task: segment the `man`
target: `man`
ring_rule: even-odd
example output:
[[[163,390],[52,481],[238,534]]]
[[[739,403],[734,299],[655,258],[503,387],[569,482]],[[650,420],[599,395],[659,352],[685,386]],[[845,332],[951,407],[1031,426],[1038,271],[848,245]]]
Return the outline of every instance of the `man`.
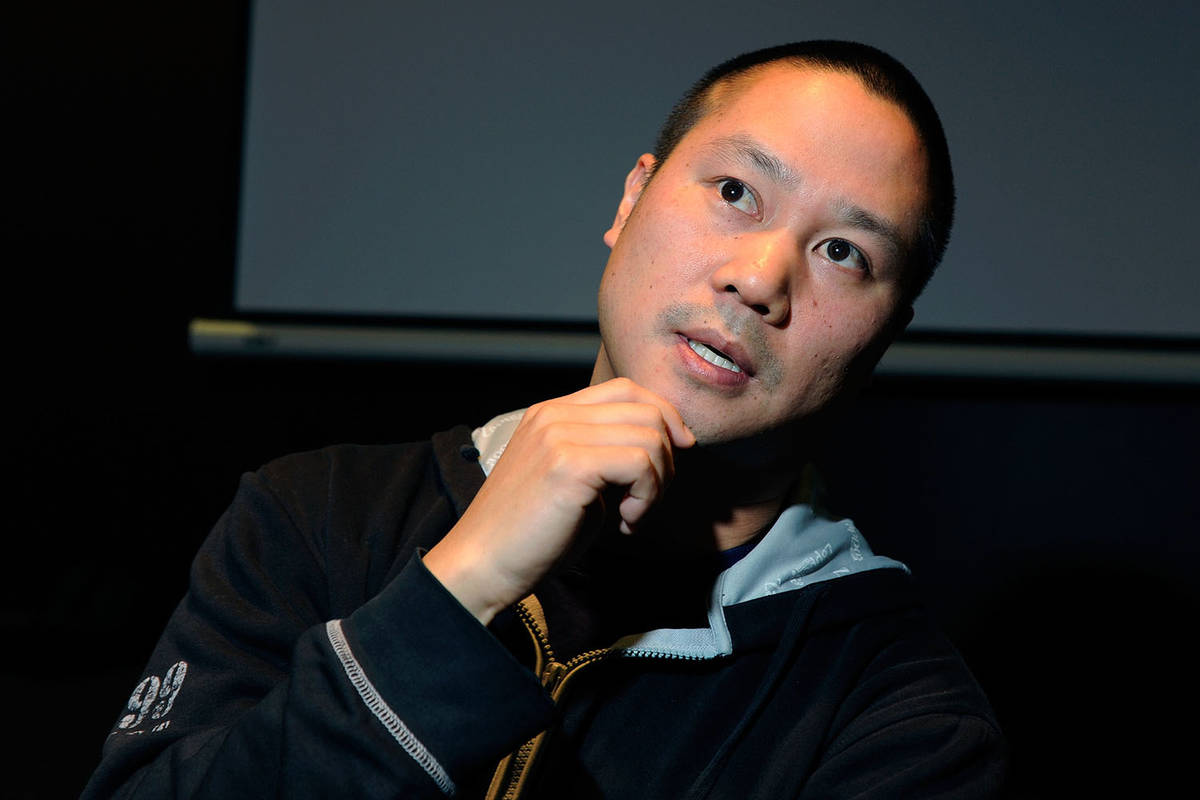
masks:
[[[860,384],[911,316],[911,304],[946,246],[953,190],[940,124],[915,80],[889,57],[860,45],[818,41],[748,54],[718,67],[675,109],[655,152],[637,159],[605,239],[611,250],[598,298],[602,345],[589,388],[420,445],[379,448],[339,447],[280,460],[249,477],[197,558],[190,587],[109,739],[89,797],[124,789],[128,796],[581,797],[980,797],[999,791],[1004,745],[985,699],[954,651],[927,623],[902,564],[872,554],[852,523],[827,515],[804,459],[824,413]]]

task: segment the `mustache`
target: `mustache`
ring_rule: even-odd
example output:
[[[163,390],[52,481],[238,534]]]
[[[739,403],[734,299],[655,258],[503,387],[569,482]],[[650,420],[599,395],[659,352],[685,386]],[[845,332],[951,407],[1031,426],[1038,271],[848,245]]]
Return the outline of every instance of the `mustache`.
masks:
[[[749,354],[754,364],[755,377],[767,387],[777,386],[782,380],[782,366],[780,360],[767,341],[762,325],[758,320],[745,314],[739,314],[735,308],[719,306],[709,306],[693,303],[676,302],[668,305],[659,312],[657,322],[661,330],[677,330],[710,325],[714,315],[720,319],[721,325]]]

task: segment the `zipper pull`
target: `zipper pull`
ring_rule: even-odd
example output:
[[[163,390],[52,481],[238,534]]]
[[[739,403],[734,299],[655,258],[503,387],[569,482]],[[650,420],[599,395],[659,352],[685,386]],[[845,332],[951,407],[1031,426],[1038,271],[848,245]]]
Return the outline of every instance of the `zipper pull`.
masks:
[[[542,676],[542,684],[545,689],[553,695],[567,671],[566,665],[556,661],[551,660],[547,665]]]

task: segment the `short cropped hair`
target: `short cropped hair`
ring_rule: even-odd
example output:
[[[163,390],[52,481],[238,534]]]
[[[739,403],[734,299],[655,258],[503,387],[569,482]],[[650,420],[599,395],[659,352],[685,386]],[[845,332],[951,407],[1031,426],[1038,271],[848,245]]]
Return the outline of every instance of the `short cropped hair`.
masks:
[[[780,61],[801,68],[816,68],[856,75],[870,92],[893,103],[907,114],[924,146],[928,159],[927,202],[916,243],[912,242],[908,258],[911,273],[905,281],[906,297],[911,302],[923,290],[943,256],[948,243],[954,215],[955,193],[949,150],[940,120],[931,100],[911,72],[891,56],[871,46],[847,41],[817,40],[780,45],[739,55],[713,68],[691,87],[671,111],[659,134],[654,152],[658,164],[663,163],[686,134],[702,119],[716,108],[713,89],[767,65]]]

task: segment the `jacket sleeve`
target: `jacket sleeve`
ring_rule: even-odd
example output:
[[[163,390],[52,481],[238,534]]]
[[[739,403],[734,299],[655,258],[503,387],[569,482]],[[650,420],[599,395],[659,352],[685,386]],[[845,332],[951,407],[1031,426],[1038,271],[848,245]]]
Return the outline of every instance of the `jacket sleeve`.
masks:
[[[206,541],[192,566],[188,592],[178,606],[104,746],[102,760],[84,792],[84,798],[265,797],[443,797],[489,773],[501,757],[548,725],[553,707],[533,676],[431,576],[415,555],[378,594],[342,618],[331,620],[327,533],[311,511],[279,499],[296,495],[271,486],[265,473],[244,476],[235,500]]]

